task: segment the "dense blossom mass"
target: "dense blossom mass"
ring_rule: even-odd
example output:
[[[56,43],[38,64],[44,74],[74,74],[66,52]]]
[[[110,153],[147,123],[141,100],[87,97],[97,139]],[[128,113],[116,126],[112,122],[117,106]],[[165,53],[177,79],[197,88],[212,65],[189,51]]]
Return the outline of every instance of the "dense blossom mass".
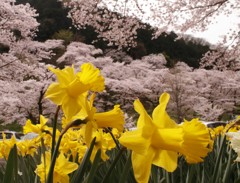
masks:
[[[1,95],[0,112],[0,121],[10,123],[16,120],[23,124],[26,118],[30,117],[33,121],[37,121],[37,114],[44,114],[48,116],[54,109],[50,102],[43,99],[47,86],[51,81],[52,73],[47,70],[45,64],[38,62],[43,59],[49,59],[54,56],[53,49],[62,49],[67,51],[57,60],[57,64],[80,65],[84,62],[92,62],[105,73],[106,81],[106,91],[101,99],[110,98],[124,104],[122,108],[127,111],[133,111],[128,103],[133,101],[136,94],[152,107],[152,101],[157,102],[158,95],[165,91],[170,92],[172,102],[169,107],[179,121],[183,121],[183,114],[191,114],[196,113],[199,118],[206,120],[216,120],[226,113],[230,113],[234,111],[239,103],[238,98],[238,85],[239,75],[231,71],[226,71],[226,68],[234,71],[239,70],[239,49],[238,45],[239,37],[236,31],[230,36],[234,43],[228,47],[224,46],[217,50],[206,53],[201,63],[203,67],[220,70],[220,71],[187,68],[187,73],[182,66],[176,65],[178,73],[165,67],[167,62],[162,55],[150,55],[140,60],[133,61],[130,57],[121,54],[119,59],[130,65],[117,63],[108,57],[96,57],[104,53],[92,46],[77,42],[73,42],[65,48],[62,40],[48,40],[44,42],[33,41],[39,24],[36,20],[37,12],[28,4],[16,4],[14,0],[3,0],[0,6],[1,21],[0,42],[1,49],[0,58],[0,91]],[[90,25],[94,26],[99,33],[105,40],[122,47],[135,45],[136,31],[142,26],[135,18],[145,21],[151,16],[156,24],[161,25],[157,30],[159,34],[167,30],[173,23],[180,30],[184,31],[189,28],[200,27],[205,29],[219,13],[231,14],[231,9],[237,10],[239,6],[235,6],[236,1],[203,1],[199,2],[191,1],[179,1],[174,3],[167,1],[157,1],[150,3],[146,1],[106,1],[64,1],[70,8],[69,14],[76,26],[80,28]],[[111,105],[99,103],[100,107],[109,109]],[[180,99],[191,95],[186,102]],[[177,21],[183,17],[183,22]],[[120,93],[124,91],[124,98]],[[215,96],[210,94],[219,93]],[[112,92],[110,97],[108,91]],[[152,10],[147,13],[147,9]],[[112,12],[120,12],[118,14]]]
[[[239,76],[238,72],[227,70],[220,71],[218,70],[194,69],[185,64],[181,61],[172,68],[166,68],[167,61],[162,54],[145,56],[140,60],[133,60],[125,55],[118,55],[123,59],[129,60],[129,64],[115,62],[110,56],[94,56],[97,54],[102,54],[101,50],[94,48],[93,46],[82,43],[73,42],[67,47],[67,51],[56,61],[59,63],[69,65],[69,70],[72,70],[72,64],[76,65],[74,71],[79,70],[80,65],[86,62],[90,62],[102,70],[102,74],[105,78],[105,91],[96,96],[100,101],[96,103],[100,111],[111,108],[117,103],[121,104],[123,110],[129,115],[133,114],[133,108],[131,104],[137,95],[142,100],[144,104],[152,108],[157,104],[159,94],[165,91],[170,93],[171,97],[169,107],[171,114],[178,122],[182,121],[184,116],[188,120],[194,117],[198,117],[203,120],[218,120],[224,113],[230,114],[235,111],[239,103]],[[39,66],[33,67],[21,67],[23,70],[12,65],[2,68],[1,73],[6,72],[7,80],[4,75],[1,75],[0,88],[2,99],[0,106],[1,120],[8,122],[18,120],[23,123],[29,114],[36,116],[41,106],[39,103],[54,75],[48,71],[44,63]],[[42,110],[41,114],[48,115],[55,110],[52,104],[47,100],[43,99],[41,103],[42,105]],[[10,78],[9,72],[14,72],[14,78]],[[52,69],[54,72],[60,69]],[[10,66],[14,70],[9,70]],[[30,77],[28,80],[23,79]]]

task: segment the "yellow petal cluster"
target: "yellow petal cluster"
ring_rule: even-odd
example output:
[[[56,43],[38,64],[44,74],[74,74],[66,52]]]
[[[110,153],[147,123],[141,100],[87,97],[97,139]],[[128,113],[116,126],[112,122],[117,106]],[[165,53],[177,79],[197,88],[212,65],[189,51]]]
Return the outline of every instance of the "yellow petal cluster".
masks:
[[[64,156],[61,152],[56,161],[53,176],[53,183],[66,183],[70,182],[68,174],[72,173],[74,171],[78,168],[78,165],[76,163],[68,161],[65,156]],[[45,183],[49,168],[50,168],[51,158],[51,156],[49,152],[47,152],[41,159],[42,163],[41,164],[37,166],[36,173],[40,178],[41,183]]]
[[[44,115],[40,115],[40,124],[32,124],[31,120],[28,119],[26,122],[25,126],[23,128],[23,133],[25,134],[33,132],[34,133],[41,135],[44,133],[50,133],[50,132],[52,129],[48,127],[46,123],[47,123],[48,119],[43,116]]]
[[[196,119],[189,121],[184,121],[184,123],[180,125],[176,124],[169,116],[166,111],[166,107],[170,98],[169,93],[163,93],[160,98],[158,106],[154,110],[152,114],[152,118],[148,115],[142,104],[139,100],[135,100],[134,105],[135,110],[140,114],[137,124],[137,129],[133,131],[128,131],[121,136],[119,140],[122,145],[132,150],[132,161],[134,173],[137,182],[146,183],[148,182],[150,175],[152,164],[164,168],[169,172],[173,172],[177,168],[177,164],[179,153],[183,155],[188,163],[195,163],[202,162],[204,157],[206,156],[209,151],[210,136],[206,126]]]
[[[109,128],[116,128],[119,132],[123,131],[124,121],[124,114],[119,105],[115,105],[113,109],[109,111],[105,112],[102,112],[98,113],[96,108],[93,106],[93,102],[96,94],[92,94],[89,100],[85,99],[85,102],[83,102],[83,106],[79,113],[71,119],[79,119],[84,120],[88,123],[86,125],[85,136],[85,140],[88,147],[89,147],[91,142],[93,138],[93,133],[98,129],[111,127]]]
[[[6,134],[2,133],[3,139],[4,140],[0,142],[0,158],[3,158],[8,159],[9,154],[11,150],[13,147],[17,142],[16,138],[13,136],[12,135],[11,139],[6,139]]]
[[[95,68],[91,63],[85,63],[81,65],[81,72],[74,73],[74,67],[67,67],[62,70],[59,69],[49,68],[56,76],[58,81],[51,84],[47,90],[45,96],[57,105],[61,106],[64,114],[70,118],[77,114],[82,107],[82,102],[86,96],[82,95],[89,91],[94,91],[98,92],[104,90],[104,78],[100,73],[99,69]]]

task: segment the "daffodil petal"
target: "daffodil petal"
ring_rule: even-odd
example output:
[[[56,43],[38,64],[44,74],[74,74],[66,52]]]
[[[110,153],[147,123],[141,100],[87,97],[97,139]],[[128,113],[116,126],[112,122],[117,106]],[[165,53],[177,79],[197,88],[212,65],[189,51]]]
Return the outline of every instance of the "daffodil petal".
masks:
[[[26,134],[30,132],[32,132],[40,134],[41,133],[41,129],[37,126],[32,124],[31,120],[27,120],[25,126],[24,124],[23,130],[24,134]]]
[[[142,154],[146,154],[146,152],[150,145],[150,140],[143,137],[142,136],[142,129],[139,129],[137,130],[126,132],[119,138],[119,142],[124,146],[128,148],[137,153]]]
[[[76,98],[68,97],[70,96],[65,96],[65,98],[63,100],[62,109],[66,118],[70,119],[75,115],[81,110],[81,106],[78,105],[78,100],[77,102]]]
[[[167,105],[170,98],[170,95],[167,93],[163,93],[160,97],[159,101],[159,105],[155,108],[152,114],[153,119],[153,123],[159,128],[175,128],[177,125],[174,120],[171,119],[167,113],[166,110]]]
[[[81,70],[83,71],[77,74],[79,79],[84,85],[88,85],[91,89],[93,91],[103,91],[104,89],[104,79],[102,75],[100,74],[100,70],[96,68],[90,63],[85,63],[81,65]]]
[[[147,151],[149,152],[145,155],[143,155],[133,152],[132,153],[132,164],[134,172],[134,174],[135,178],[138,183],[148,183],[148,182],[150,175],[151,171],[151,167],[152,163],[151,163],[154,156],[154,152],[151,148]]]
[[[152,164],[154,164],[155,165],[163,168],[169,172],[173,172],[177,167],[178,158],[178,154],[177,153],[173,151],[159,150],[155,150],[155,155],[153,159]]]
[[[49,120],[42,115],[40,115],[40,122],[41,126],[44,126],[47,122]]]
[[[182,150],[179,152],[182,153],[184,155],[188,163],[195,163],[202,162],[204,157],[206,157],[209,151],[210,151],[209,146],[210,142],[211,142],[209,133],[206,126],[201,122],[196,119],[192,119],[190,122],[186,121],[182,124],[182,126],[184,133],[184,141],[182,145]]]
[[[49,67],[49,70],[53,72],[56,76],[59,83],[60,83],[61,87],[65,87],[68,86],[69,83],[73,80],[74,80],[75,76],[74,70],[73,66],[71,67],[65,67],[65,68],[61,70],[59,69],[55,69],[51,67]]]
[[[48,88],[45,94],[45,97],[49,99],[57,105],[61,105],[64,97],[66,96],[66,92],[65,89],[61,88],[59,84],[60,83],[52,83]]]
[[[78,168],[78,165],[76,163],[68,161],[68,159],[66,159],[66,157],[62,154],[64,153],[60,153],[60,154],[57,160],[58,160],[58,165],[59,169],[62,169],[63,170],[65,175],[66,175],[72,172]]]
[[[91,122],[88,122],[85,126],[85,138],[86,144],[89,148],[92,140],[93,126]]]
[[[154,129],[151,117],[148,115],[144,107],[140,101],[139,99],[138,99],[134,101],[134,108],[139,114],[140,115],[137,122],[137,128],[144,128],[144,130],[142,130],[142,134],[144,137],[148,137],[151,136],[153,129]]]

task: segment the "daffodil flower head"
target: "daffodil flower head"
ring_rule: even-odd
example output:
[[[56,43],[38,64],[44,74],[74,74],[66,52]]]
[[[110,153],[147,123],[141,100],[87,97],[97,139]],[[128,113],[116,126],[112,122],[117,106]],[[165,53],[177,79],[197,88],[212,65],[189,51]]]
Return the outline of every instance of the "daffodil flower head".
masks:
[[[106,133],[102,130],[104,129],[97,129],[93,134],[93,138],[96,137],[96,139],[95,143],[91,157],[91,161],[93,161],[98,149],[102,150],[101,151],[101,156],[102,160],[107,161],[105,160],[109,159],[108,155],[106,153],[107,150],[111,150],[112,148],[116,147],[116,145],[111,136],[109,133]]]
[[[37,125],[32,124],[31,120],[28,119],[26,122],[25,126],[23,128],[24,135],[25,134],[32,132],[33,132],[40,135],[40,137],[43,133],[47,134],[45,133],[49,133],[51,132],[51,128],[47,126],[47,121],[49,120],[42,115],[40,115],[40,124],[35,124]]]
[[[128,131],[121,136],[119,140],[122,145],[132,150],[132,161],[135,178],[139,182],[147,183],[150,175],[152,164],[163,168],[169,172],[173,172],[177,168],[177,164],[179,153],[185,156],[188,163],[193,163],[202,162],[202,158],[206,156],[209,151],[208,147],[210,142],[210,137],[206,126],[196,119],[189,122],[187,121],[180,125],[176,124],[169,116],[166,111],[166,109],[170,96],[168,93],[163,93],[160,97],[158,106],[154,110],[151,117],[147,113],[140,101],[136,100],[134,103],[134,108],[140,114],[137,124],[137,129],[133,131]]]
[[[239,119],[238,120],[236,119],[234,120],[233,120],[227,123],[223,130],[223,133],[230,132],[235,132],[239,131],[240,127],[238,123],[237,125],[237,123]]]
[[[86,123],[85,138],[87,146],[89,147],[91,143],[93,130],[95,131],[96,129],[103,128],[115,128],[120,132],[124,131],[123,130],[125,121],[124,120],[124,114],[119,105],[115,105],[113,109],[109,111],[105,112],[97,112],[97,108],[93,106],[93,104],[95,97],[95,93],[94,93],[90,96],[89,101],[86,97],[84,102],[83,100],[82,103],[82,109],[74,116],[69,120],[64,119],[64,124],[65,124],[72,120],[80,119],[85,121]]]
[[[35,139],[28,139],[24,140],[17,142],[17,146],[19,151],[19,154],[24,157],[24,156],[28,155],[32,155],[30,156],[34,157],[34,154],[37,154],[37,148],[41,146],[39,144],[38,142],[37,144]]]
[[[52,83],[48,88],[46,92],[45,97],[49,99],[54,103],[61,106],[64,113],[68,118],[70,118],[77,114],[81,110],[82,106],[82,102],[87,95],[88,91],[100,92],[104,90],[104,78],[100,73],[99,69],[95,68],[91,63],[84,63],[81,67],[81,71],[76,73],[75,73],[73,65],[72,67],[66,67],[62,70],[58,69],[55,69],[51,67],[49,69],[55,74],[57,78],[57,82]]]
[[[68,160],[64,155],[63,153],[60,153],[56,161],[53,174],[53,183],[66,183],[70,181],[68,174],[72,173],[74,171],[78,168],[78,165],[76,163],[68,161]],[[50,168],[51,158],[50,152],[46,152],[45,155],[45,160],[43,155],[41,158],[42,163],[39,165],[38,165],[36,170],[35,171],[36,173],[40,178],[41,183],[45,183],[46,181],[45,179],[47,176],[49,168]]]
[[[0,148],[0,156],[5,158],[8,159],[9,154],[14,145],[17,144],[17,141],[15,137],[13,136],[12,135],[11,139],[7,139],[6,136],[6,134],[2,133],[3,139],[3,140],[0,145],[1,145]]]
[[[78,157],[79,159],[79,149],[82,149],[82,146],[84,146],[86,151],[86,146],[82,136],[81,131],[82,128],[78,129],[70,129],[65,133],[63,137],[59,148],[60,152],[61,152],[68,156],[69,157],[71,156],[73,159],[74,160]],[[82,153],[81,156],[82,158]]]

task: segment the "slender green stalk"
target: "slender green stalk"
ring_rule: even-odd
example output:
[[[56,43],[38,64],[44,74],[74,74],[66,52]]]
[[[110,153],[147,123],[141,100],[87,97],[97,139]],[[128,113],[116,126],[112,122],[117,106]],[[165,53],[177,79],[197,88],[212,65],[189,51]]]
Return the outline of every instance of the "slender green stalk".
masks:
[[[112,133],[112,132],[109,128],[105,128],[110,134],[115,143],[117,148],[119,149],[117,150],[120,150],[120,146],[116,139]]]
[[[171,183],[171,179],[170,178],[169,171],[168,173],[165,169],[164,171],[166,179],[166,183]]]
[[[114,168],[114,167],[120,158],[123,153],[126,149],[125,147],[122,147],[115,158],[107,172],[104,177],[102,181],[102,183],[106,183],[108,182],[107,178],[108,179],[112,172]]]
[[[51,156],[52,158],[54,150],[55,146],[55,140],[56,136],[57,124],[58,115],[60,108],[60,106],[58,106],[56,110],[55,115],[53,121],[53,126],[52,141]]]
[[[48,174],[47,183],[52,183],[53,181],[53,176],[54,168],[56,161],[58,153],[59,145],[60,147],[61,140],[63,136],[63,134],[61,133],[57,142],[56,147],[54,150],[53,155],[51,161],[50,169],[49,170]]]
[[[221,136],[221,140],[219,144],[220,145],[217,158],[214,168],[213,176],[211,178],[211,182],[214,183],[215,183],[216,179],[217,181],[217,176],[219,172],[218,173],[219,169],[219,168],[222,156],[223,150],[224,142],[226,142],[226,136],[224,135],[225,136]]]
[[[232,154],[233,149],[232,151],[232,149],[231,147],[228,153],[228,158],[227,165],[224,172],[223,181],[221,182],[226,183],[228,182],[228,180],[229,175],[231,168]]]
[[[71,183],[80,182],[81,182],[83,177],[84,177],[84,173],[87,171],[87,167],[90,162],[90,159],[92,152],[93,149],[96,141],[96,137],[94,137],[91,143],[89,148],[86,152],[80,165],[73,176],[71,180]]]
[[[47,182],[48,183],[52,183],[53,181],[53,177],[54,167],[56,162],[57,154],[58,156],[58,151],[61,141],[61,140],[63,136],[67,131],[70,128],[74,126],[76,126],[87,122],[85,121],[80,120],[76,120],[70,123],[62,130],[58,140],[55,148],[53,147],[51,148],[54,148],[54,151],[52,156],[51,163],[48,175]],[[53,131],[56,131],[56,128],[53,128]],[[53,138],[55,139],[54,135]]]
[[[94,180],[95,175],[97,170],[99,166],[99,164],[101,160],[101,149],[98,149],[97,154],[96,152],[95,158],[93,162],[89,173],[88,176],[87,180],[84,182],[88,183],[92,183]]]

